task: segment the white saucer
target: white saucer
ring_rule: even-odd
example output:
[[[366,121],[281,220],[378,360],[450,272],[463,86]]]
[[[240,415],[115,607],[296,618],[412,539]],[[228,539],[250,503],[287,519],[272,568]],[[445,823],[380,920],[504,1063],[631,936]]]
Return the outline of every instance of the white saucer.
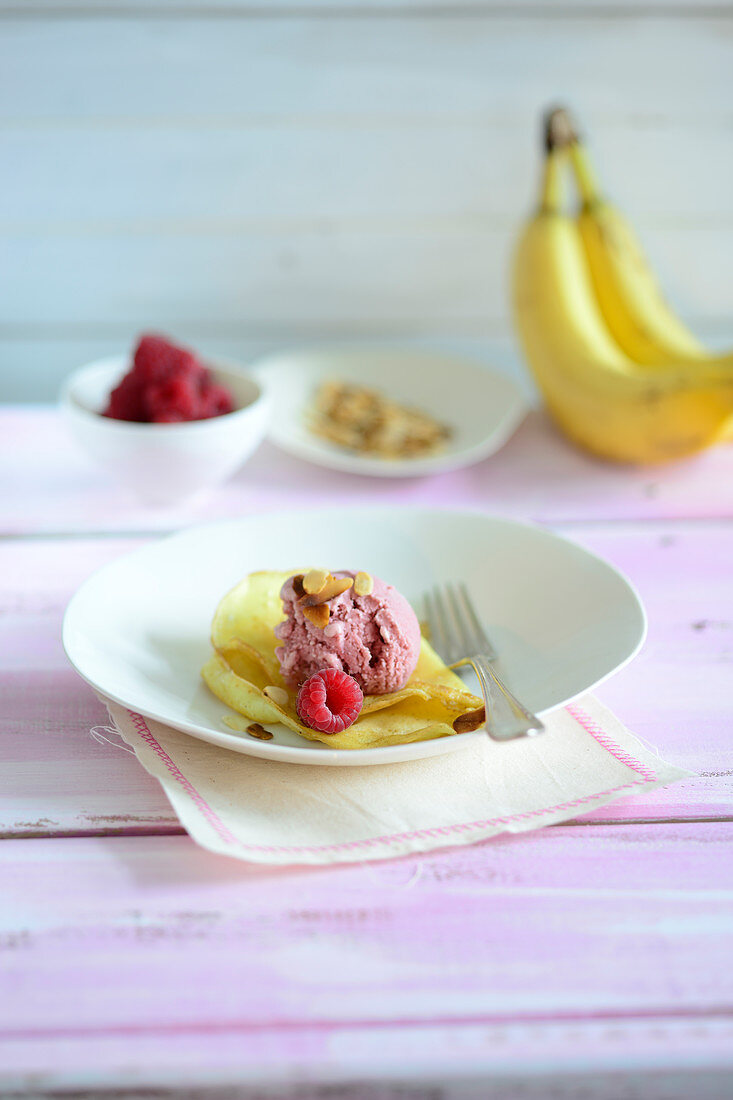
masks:
[[[507,441],[527,413],[528,405],[518,385],[506,376],[468,360],[420,351],[350,347],[282,353],[258,362],[251,368],[269,393],[274,411],[269,431],[270,439],[285,451],[319,465],[348,472],[388,477],[422,476],[473,464],[496,452]],[[388,460],[351,453],[315,436],[307,426],[305,413],[320,382],[331,379],[354,382],[375,388],[397,402],[420,409],[453,428],[453,436],[443,450],[430,457],[396,460]]]
[[[500,656],[497,668],[515,694],[538,714],[561,706],[594,687],[632,658],[645,638],[645,616],[639,598],[627,580],[611,566],[584,549],[541,528],[469,512],[381,508],[274,513],[199,526],[148,545],[105,566],[84,583],[69,604],[63,624],[63,644],[73,666],[96,690],[131,709],[218,745],[255,756],[305,764],[356,765],[403,761],[455,751],[483,732],[369,750],[338,751],[304,739],[281,726],[272,726],[275,738],[267,743],[229,730],[221,720],[227,709],[203,684],[198,672],[210,654],[209,627],[219,598],[246,574],[259,569],[295,569],[311,566],[364,569],[397,586],[420,612],[420,594],[437,582],[461,578],[467,585]]]

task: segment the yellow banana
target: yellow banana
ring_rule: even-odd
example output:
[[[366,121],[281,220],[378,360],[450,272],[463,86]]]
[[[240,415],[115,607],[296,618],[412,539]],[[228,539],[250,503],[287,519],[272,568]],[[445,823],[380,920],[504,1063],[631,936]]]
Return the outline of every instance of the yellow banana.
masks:
[[[639,364],[667,366],[676,363],[697,363],[701,359],[712,358],[703,346],[673,312],[664,299],[635,234],[619,210],[601,196],[597,188],[584,147],[576,138],[568,149],[582,199],[582,206],[578,214],[578,223],[598,302],[611,334],[625,353]]]
[[[720,437],[728,417],[733,413],[733,371],[719,364],[703,365],[695,372],[675,366],[650,371],[634,363],[620,349],[609,332],[595,296],[579,230],[574,219],[560,210],[560,152],[551,149],[547,154],[541,207],[522,232],[514,262],[514,302],[517,327],[526,356],[552,416],[569,437],[585,448],[605,458],[623,462],[654,463],[676,459],[702,450]]]

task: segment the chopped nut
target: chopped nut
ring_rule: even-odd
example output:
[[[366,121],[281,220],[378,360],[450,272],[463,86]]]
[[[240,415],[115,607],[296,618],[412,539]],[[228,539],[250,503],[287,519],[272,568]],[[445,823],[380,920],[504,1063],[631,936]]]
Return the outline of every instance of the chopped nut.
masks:
[[[485,707],[482,706],[476,710],[468,712],[457,717],[453,723],[453,728],[456,733],[462,733],[474,731],[484,725],[486,718]]]
[[[303,598],[299,600],[299,606],[303,608],[312,608],[325,603],[347,590],[353,583],[352,578],[332,578],[317,592],[310,594],[306,594]]]
[[[452,434],[452,430],[426,413],[397,404],[378,391],[346,382],[328,381],[321,384],[306,415],[309,425],[314,433],[334,444],[357,453],[375,455],[385,459],[407,459],[437,451],[444,446]]]
[[[367,573],[359,571],[356,575],[354,581],[354,591],[357,596],[365,596],[371,594],[373,587],[373,578]]]
[[[330,610],[326,602],[315,606],[303,606],[303,615],[315,626],[323,630],[328,624],[330,616]]]
[[[329,579],[332,579],[330,574],[327,570],[317,569],[313,569],[304,575],[302,583],[305,593],[310,594],[315,594],[320,593]]]
[[[302,573],[294,576],[292,580],[293,588],[296,599],[300,599],[306,594],[303,586],[304,576]]]
[[[273,702],[282,707],[287,705],[289,698],[287,691],[280,687],[273,685],[268,685],[263,690],[263,694]]]
[[[259,723],[254,723],[247,726],[247,733],[254,738],[261,740],[268,740],[273,739],[273,734],[264,729]]]

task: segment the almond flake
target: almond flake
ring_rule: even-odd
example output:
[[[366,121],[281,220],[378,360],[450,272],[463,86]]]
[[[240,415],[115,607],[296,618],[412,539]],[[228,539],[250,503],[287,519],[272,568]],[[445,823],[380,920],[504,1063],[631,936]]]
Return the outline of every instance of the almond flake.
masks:
[[[268,685],[263,690],[263,694],[273,702],[282,707],[284,707],[288,704],[289,698],[287,691],[280,687],[273,685]]]
[[[327,603],[322,603],[315,606],[305,606],[302,608],[304,616],[315,626],[323,630],[327,626],[330,616],[330,611]]]
[[[331,578],[318,593],[306,594],[299,602],[299,606],[303,608],[312,608],[326,603],[330,600],[346,591],[353,583],[352,578]]]
[[[373,587],[373,579],[368,573],[362,572],[357,572],[354,581],[354,593],[358,596],[366,596],[372,593]]]
[[[317,594],[321,592],[329,579],[333,579],[328,571],[320,569],[313,569],[306,573],[303,578],[303,588],[306,594]]]

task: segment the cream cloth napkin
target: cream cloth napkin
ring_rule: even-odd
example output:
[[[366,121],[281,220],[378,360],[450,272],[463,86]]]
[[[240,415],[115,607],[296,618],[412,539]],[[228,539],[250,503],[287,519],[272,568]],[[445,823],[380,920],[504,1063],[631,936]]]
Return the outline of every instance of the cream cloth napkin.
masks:
[[[591,696],[548,716],[543,735],[499,744],[485,736],[474,738],[460,751],[405,763],[344,768],[277,763],[215,747],[105,700],[115,728],[151,775],[158,779],[184,828],[202,847],[247,861],[274,864],[321,864],[391,858],[448,846],[469,844],[505,832],[525,832],[570,819],[617,800],[645,792],[693,774],[664,762],[629,732],[608,709]]]

